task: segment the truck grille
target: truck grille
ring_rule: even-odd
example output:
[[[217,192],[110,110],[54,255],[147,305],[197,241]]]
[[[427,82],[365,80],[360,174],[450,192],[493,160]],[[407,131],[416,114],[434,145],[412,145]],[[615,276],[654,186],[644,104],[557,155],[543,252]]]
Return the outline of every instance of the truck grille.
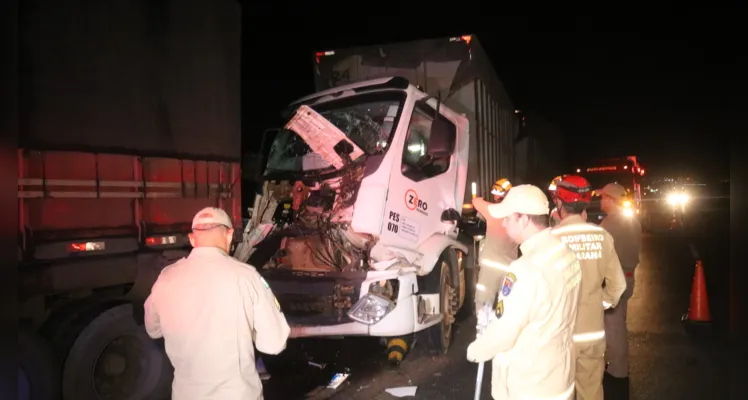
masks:
[[[360,285],[366,277],[365,272],[337,273],[318,272],[312,273],[305,271],[275,270],[262,272],[262,276],[266,279],[278,301],[289,323],[296,325],[332,325],[352,322],[347,315],[348,310],[358,300],[360,293]]]

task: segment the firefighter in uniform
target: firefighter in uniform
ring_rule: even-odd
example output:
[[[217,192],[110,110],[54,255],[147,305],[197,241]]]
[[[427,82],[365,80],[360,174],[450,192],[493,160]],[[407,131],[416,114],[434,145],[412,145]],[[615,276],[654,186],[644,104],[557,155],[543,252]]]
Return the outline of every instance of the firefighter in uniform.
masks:
[[[628,343],[626,322],[627,310],[627,303],[633,294],[635,282],[634,272],[639,263],[642,229],[640,221],[633,216],[625,216],[622,204],[626,196],[626,190],[620,184],[612,183],[597,191],[602,196],[601,207],[606,215],[600,225],[609,232],[614,239],[615,248],[625,275],[627,287],[616,308],[605,311],[605,326],[607,346],[606,357],[608,364],[605,380],[610,381],[611,387],[616,387],[622,392],[628,392]]]
[[[167,354],[174,368],[174,378],[171,397],[176,400],[262,400],[263,387],[255,367],[255,349],[267,354],[278,354],[285,348],[290,329],[269,286],[253,267],[238,261],[228,254],[233,237],[232,221],[222,209],[209,207],[198,212],[194,218],[189,238],[193,248],[189,256],[163,269],[153,287],[145,303],[145,329],[153,339],[164,337]]]
[[[557,207],[554,207],[550,212],[550,224],[552,227],[557,225],[560,221],[560,217],[559,212]],[[551,182],[548,189],[552,199],[556,190],[556,181],[562,178],[561,176],[556,176]]]
[[[611,307],[615,307],[626,287],[623,271],[615,250],[613,238],[605,229],[587,222],[581,215],[591,201],[591,189],[587,180],[578,175],[564,175],[555,181],[556,189],[553,195],[553,200],[561,219],[558,225],[551,232],[575,252],[581,266],[582,276],[581,292],[574,334],[576,360],[576,399],[581,400],[603,400],[602,382],[605,369],[605,338],[604,311]]]
[[[475,298],[475,308],[479,318],[479,324],[486,322],[482,319],[488,314],[479,311],[484,310],[486,305],[491,305],[494,301],[505,276],[508,265],[517,258],[517,246],[507,236],[500,219],[486,218],[489,214],[488,209],[491,203],[479,197],[473,200],[474,209],[486,220],[486,236],[480,246],[480,266]],[[510,181],[504,178],[498,180],[492,188],[493,204],[501,203],[504,198],[512,187]]]
[[[514,186],[502,202],[488,206],[490,218],[500,219],[511,240],[520,246],[523,255],[510,265],[485,331],[467,348],[467,359],[472,362],[492,361],[492,380],[491,391],[493,399],[543,399],[566,400],[572,398],[574,389],[574,367],[573,326],[577,312],[581,276],[580,267],[573,252],[552,234],[548,226],[549,201],[541,189],[530,185]]]
[[[551,211],[550,215],[551,217],[551,227],[555,226],[559,223],[561,219],[558,208],[554,207]],[[548,189],[552,198],[553,198],[556,188],[556,181],[562,178],[558,176],[552,180],[550,185]],[[587,214],[585,209],[581,215],[583,220],[587,221]]]

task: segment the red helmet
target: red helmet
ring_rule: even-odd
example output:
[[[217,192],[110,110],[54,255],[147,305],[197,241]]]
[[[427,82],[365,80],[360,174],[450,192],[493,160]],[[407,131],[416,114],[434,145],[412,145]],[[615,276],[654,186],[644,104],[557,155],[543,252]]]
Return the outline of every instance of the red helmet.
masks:
[[[576,175],[564,175],[555,179],[554,182],[556,189],[553,193],[554,197],[559,199],[564,203],[575,203],[580,202],[589,204],[591,200],[591,188],[589,182],[583,177]]]

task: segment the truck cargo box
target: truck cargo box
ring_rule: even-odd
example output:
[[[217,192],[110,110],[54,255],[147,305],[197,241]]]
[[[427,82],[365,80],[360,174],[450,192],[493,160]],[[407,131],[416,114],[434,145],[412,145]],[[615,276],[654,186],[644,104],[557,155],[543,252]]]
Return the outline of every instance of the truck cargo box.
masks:
[[[545,189],[553,178],[566,171],[567,163],[563,133],[554,125],[535,112],[523,110],[521,114],[522,118],[521,134],[516,144],[517,161],[516,166],[516,174],[522,177],[522,181],[517,183],[527,183],[536,185]]]
[[[112,0],[92,2],[78,0],[60,1],[41,0],[23,2],[21,32],[21,124],[20,145],[24,148],[126,153],[165,156],[222,158],[237,162],[240,157],[240,101],[241,11],[238,1],[184,0],[178,1]]]
[[[428,94],[440,97],[448,107],[467,116],[470,123],[470,165],[468,171],[468,182],[478,182],[479,195],[486,196],[494,182],[500,177],[515,178],[514,141],[520,129],[514,106],[503,84],[475,35],[465,35],[458,37],[429,39],[407,42],[342,49],[325,49],[314,55],[316,91],[320,91],[345,84],[378,78],[396,76],[405,78]],[[465,201],[470,201],[470,185],[467,185]]]

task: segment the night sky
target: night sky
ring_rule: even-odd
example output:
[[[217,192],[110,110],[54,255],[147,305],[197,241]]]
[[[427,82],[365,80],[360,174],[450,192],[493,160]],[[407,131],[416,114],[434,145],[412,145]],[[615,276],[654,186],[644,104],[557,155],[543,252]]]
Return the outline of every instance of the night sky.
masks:
[[[745,124],[737,119],[739,101],[737,87],[741,85],[739,73],[747,60],[734,35],[724,33],[728,20],[720,19],[711,24],[705,19],[679,17],[674,21],[654,20],[619,23],[599,18],[585,17],[565,19],[511,17],[494,19],[482,24],[452,24],[454,29],[425,28],[418,31],[388,28],[377,31],[377,24],[336,22],[334,30],[318,21],[255,24],[257,17],[247,16],[245,8],[244,31],[243,103],[244,107],[243,124],[245,148],[252,142],[252,136],[281,123],[277,115],[291,100],[313,92],[312,55],[314,51],[362,45],[473,33],[478,36],[518,108],[537,111],[563,131],[567,145],[566,152],[571,165],[595,158],[636,155],[651,175],[685,174],[707,179],[729,177],[728,139]],[[291,36],[288,30],[305,33]]]

